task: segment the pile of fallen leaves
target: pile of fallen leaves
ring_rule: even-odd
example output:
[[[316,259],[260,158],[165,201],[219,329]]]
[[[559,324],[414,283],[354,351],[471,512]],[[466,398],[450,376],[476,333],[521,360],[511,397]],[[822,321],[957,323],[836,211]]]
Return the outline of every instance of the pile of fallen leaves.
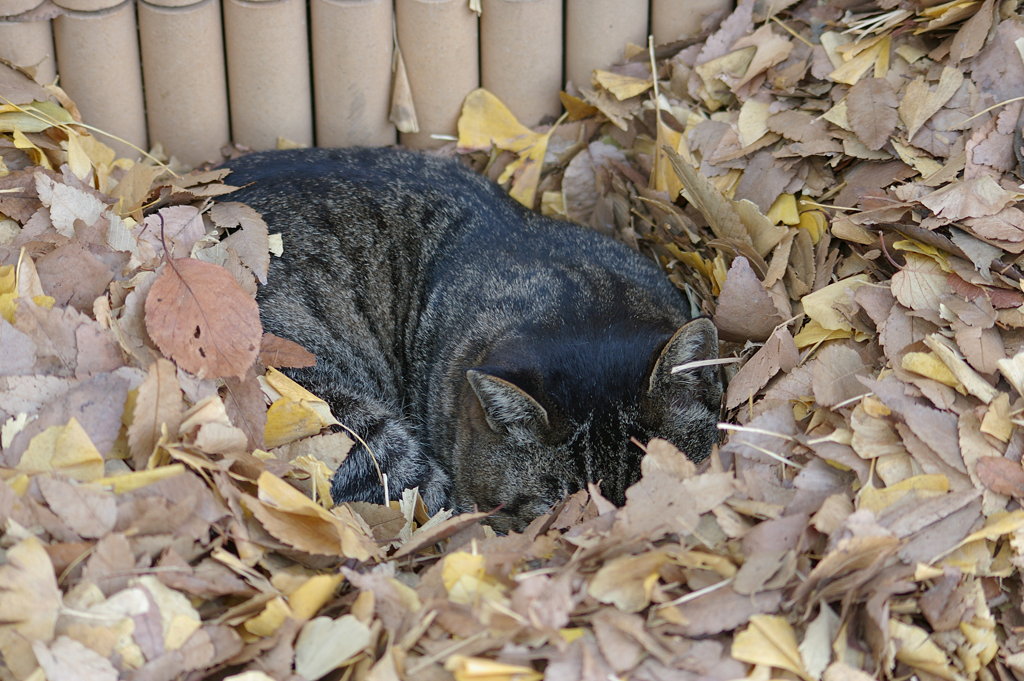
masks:
[[[0,679],[374,679],[792,679],[836,681],[894,678],[1023,679],[1024,445],[1024,296],[1017,259],[1024,250],[1021,167],[1024,26],[1015,2],[960,0],[944,3],[881,0],[867,3],[744,3],[704,40],[630,50],[629,62],[595,74],[592,86],[562,97],[568,113],[551,127],[527,130],[487,91],[470,94],[460,124],[460,149],[522,202],[616,235],[657,257],[697,310],[712,315],[738,364],[729,372],[727,442],[700,471],[664,441],[649,444],[641,479],[618,510],[593,489],[575,494],[520,535],[496,536],[475,515],[427,517],[414,492],[388,507],[330,502],[328,476],[352,445],[324,404],[275,369],[310,362],[301,347],[261,333],[252,296],[280,242],[252,210],[231,201],[224,170],[179,174],[160,162],[120,160],[90,132],[59,88],[40,88],[13,69],[0,68],[0,612]]]

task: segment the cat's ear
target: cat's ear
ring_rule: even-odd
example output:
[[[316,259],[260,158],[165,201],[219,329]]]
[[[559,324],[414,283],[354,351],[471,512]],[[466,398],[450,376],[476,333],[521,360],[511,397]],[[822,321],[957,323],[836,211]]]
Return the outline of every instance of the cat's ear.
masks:
[[[514,425],[520,425],[533,430],[548,425],[548,416],[546,410],[530,395],[507,380],[476,370],[468,370],[466,376],[483,409],[486,420],[491,429],[497,432],[504,432]]]
[[[650,395],[662,395],[684,389],[702,388],[706,384],[718,384],[717,367],[707,366],[673,371],[677,367],[682,367],[689,363],[700,360],[717,358],[718,352],[718,337],[716,328],[709,318],[698,318],[687,323],[675,332],[662,350],[654,365],[650,377],[648,391]]]
[[[701,461],[709,455],[717,438],[716,424],[718,419],[722,394],[722,385],[717,365],[693,365],[701,360],[715,359],[718,353],[717,332],[712,322],[705,318],[699,318],[684,325],[674,334],[659,354],[651,374],[647,395],[643,402],[649,418],[658,425],[659,435],[671,441],[693,461]]]

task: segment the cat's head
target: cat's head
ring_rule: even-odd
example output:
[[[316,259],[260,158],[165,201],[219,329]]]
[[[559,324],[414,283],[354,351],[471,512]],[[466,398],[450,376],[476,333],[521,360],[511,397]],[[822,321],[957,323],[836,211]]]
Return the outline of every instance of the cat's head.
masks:
[[[600,482],[602,493],[617,505],[624,503],[626,489],[639,478],[642,451],[636,443],[659,437],[670,441],[694,462],[707,458],[716,440],[722,387],[717,366],[684,367],[687,363],[717,357],[717,331],[708,319],[690,321],[646,357],[624,357],[615,366],[635,366],[635,380],[616,380],[614,387],[602,384],[600,376],[588,376],[585,381],[571,375],[544,376],[544,380],[521,379],[514,373],[477,369],[466,372],[469,386],[456,457],[455,486],[456,502],[484,510],[499,509],[490,522],[499,530],[518,530],[566,496],[592,482]],[[586,366],[586,351],[582,350],[581,366]]]

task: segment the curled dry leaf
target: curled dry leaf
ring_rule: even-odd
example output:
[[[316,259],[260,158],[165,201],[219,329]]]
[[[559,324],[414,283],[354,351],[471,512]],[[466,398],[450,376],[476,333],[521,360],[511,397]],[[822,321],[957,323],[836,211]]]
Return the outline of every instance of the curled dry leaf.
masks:
[[[266,367],[283,368],[293,368],[310,367],[316,365],[316,356],[297,343],[270,333],[264,333],[261,341],[258,358],[260,363]]]
[[[186,370],[201,376],[220,377],[234,376],[242,378],[256,359],[262,331],[257,304],[223,267],[188,258],[170,260],[150,290],[145,303],[146,329],[161,351]]]

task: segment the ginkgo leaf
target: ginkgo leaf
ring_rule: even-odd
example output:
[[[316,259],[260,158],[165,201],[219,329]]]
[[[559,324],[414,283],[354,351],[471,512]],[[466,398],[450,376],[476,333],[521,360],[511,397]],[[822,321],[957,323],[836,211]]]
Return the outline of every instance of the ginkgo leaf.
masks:
[[[598,69],[593,72],[593,80],[614,95],[618,100],[624,100],[639,95],[653,87],[653,81],[649,79],[638,78]]]
[[[783,617],[771,615],[755,615],[750,618],[748,627],[735,636],[731,651],[733,657],[739,660],[758,665],[765,665],[787,670],[808,681],[812,681],[812,677],[807,672],[798,647],[796,636],[789,622]]]
[[[531,668],[519,665],[507,664],[484,658],[459,655],[452,655],[445,663],[445,669],[451,672],[456,681],[539,681],[544,678],[543,674]]]
[[[370,629],[352,615],[344,615],[336,619],[318,617],[306,623],[303,627],[295,643],[295,671],[300,677],[309,681],[315,681],[331,671],[345,664],[369,646],[373,639]]]

